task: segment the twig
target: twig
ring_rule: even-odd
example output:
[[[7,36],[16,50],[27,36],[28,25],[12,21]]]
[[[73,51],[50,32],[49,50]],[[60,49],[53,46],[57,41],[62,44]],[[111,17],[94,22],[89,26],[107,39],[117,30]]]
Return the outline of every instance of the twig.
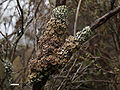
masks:
[[[6,6],[3,11],[5,11],[1,14],[1,18],[3,16],[9,5],[12,0],[9,0]]]
[[[68,78],[69,75],[71,70],[72,70],[75,65],[75,64],[77,60],[76,58],[75,61],[74,60],[73,64],[69,70],[66,76]],[[60,90],[62,86],[66,80],[67,79],[64,79],[61,84],[58,88],[57,90]]]
[[[57,79],[57,77],[60,78],[58,77],[62,77],[60,76],[68,65],[71,60],[74,59],[74,54],[73,54],[70,59],[65,65],[61,71],[59,72],[61,73],[54,78]],[[52,85],[50,90],[54,87],[54,84]],[[67,76],[63,76],[64,78],[63,79],[67,78]],[[56,83],[56,81],[58,80],[54,80],[54,83]]]
[[[17,36],[15,41],[13,45],[14,45],[13,48],[11,59],[11,62],[13,62],[14,54],[15,54],[17,45],[22,36],[23,36],[24,32],[24,20],[23,22],[24,19],[23,10],[20,5],[19,0],[15,0],[17,1],[17,4],[19,8],[21,15],[21,31],[19,35]]]
[[[35,35],[35,44],[34,42],[35,51],[37,51],[38,43],[37,28],[37,13],[39,9],[40,3],[41,5],[42,0],[40,0],[35,11],[34,18],[34,25],[35,33],[34,31]]]
[[[24,27],[23,29],[24,22],[23,21],[24,19],[23,10],[20,5],[19,0],[15,0],[17,1],[17,4],[21,14],[21,22],[22,20],[21,25],[22,25],[21,28],[21,32],[23,35],[24,31],[23,33]]]
[[[0,34],[6,39],[6,37],[0,30]]]
[[[76,81],[71,83],[74,84],[78,84],[88,82],[100,82],[109,83],[113,83],[114,84],[116,82],[105,80],[82,80],[80,81]],[[118,83],[116,84],[120,84],[120,83]]]
[[[78,7],[77,8],[75,20],[74,27],[74,37],[76,37],[76,31],[77,23],[79,12],[80,7],[81,3],[82,0],[79,0]]]
[[[5,0],[1,2],[0,5],[1,5],[8,0]]]
[[[93,64],[93,62],[90,62],[89,64],[80,71],[78,72],[82,74],[80,76],[79,74],[80,78],[85,71],[86,71],[89,66]],[[77,77],[74,78],[74,79],[75,80]]]
[[[72,79],[72,81],[73,81],[78,73],[82,66],[82,63],[80,63],[80,65],[76,72],[75,73]]]

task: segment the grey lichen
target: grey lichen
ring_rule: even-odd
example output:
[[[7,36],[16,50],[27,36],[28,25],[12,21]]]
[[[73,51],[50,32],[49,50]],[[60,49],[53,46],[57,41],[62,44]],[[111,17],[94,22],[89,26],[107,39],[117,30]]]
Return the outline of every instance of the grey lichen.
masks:
[[[68,15],[67,16],[68,11],[67,7],[64,5],[60,6],[59,6],[54,9],[53,9],[52,13],[51,18],[54,18],[62,20],[62,21],[66,22],[67,17]]]
[[[58,52],[58,55],[62,56],[61,57],[62,62],[63,61],[66,60],[66,63],[68,61],[72,54],[80,48],[82,44],[90,38],[94,33],[90,28],[90,26],[86,26],[88,27],[83,28],[83,30],[82,30],[78,32],[77,31],[76,37],[74,37],[70,35],[66,40],[64,44],[60,50],[60,52]]]
[[[5,69],[5,72],[6,76],[8,79],[9,84],[11,84],[13,81],[12,75],[13,71],[13,67],[11,62],[8,60],[3,60],[3,62],[2,62]]]
[[[78,32],[77,32],[75,40],[79,41],[80,45],[81,44],[87,40],[89,39],[87,38],[89,38],[93,35],[93,31],[91,31],[90,26],[86,26],[86,27],[82,29],[84,30],[82,30]]]

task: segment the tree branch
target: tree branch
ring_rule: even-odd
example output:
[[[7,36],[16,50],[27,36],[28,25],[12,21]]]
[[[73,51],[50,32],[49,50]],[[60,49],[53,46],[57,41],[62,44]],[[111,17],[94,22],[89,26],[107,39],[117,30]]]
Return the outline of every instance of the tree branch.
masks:
[[[23,34],[24,33],[23,31],[24,27],[23,29],[24,22],[23,21],[24,19],[23,10],[20,5],[19,0],[15,0],[17,1],[17,4],[19,8],[21,15],[21,33]]]
[[[118,7],[110,11],[98,19],[93,23],[92,23],[90,27],[92,29],[90,30],[95,30],[97,28],[102,25],[113,16],[120,12],[120,6],[118,6]]]
[[[13,50],[11,56],[11,62],[13,62],[15,51],[16,53],[16,48],[19,41],[23,35],[24,33],[24,20],[23,22],[24,18],[23,10],[20,5],[19,0],[15,0],[17,1],[17,4],[19,8],[21,14],[20,18],[21,22],[21,31],[19,35],[17,36],[13,45],[14,45],[13,48]]]

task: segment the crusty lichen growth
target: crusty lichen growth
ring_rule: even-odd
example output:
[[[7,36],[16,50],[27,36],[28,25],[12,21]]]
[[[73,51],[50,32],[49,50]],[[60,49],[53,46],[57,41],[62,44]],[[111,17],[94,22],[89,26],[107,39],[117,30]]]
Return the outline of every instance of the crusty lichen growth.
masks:
[[[3,62],[2,62],[4,66],[5,70],[5,73],[8,80],[9,84],[13,83],[13,79],[12,76],[13,72],[13,68],[12,63],[8,60],[3,60]]]
[[[37,58],[33,60],[30,61],[29,66],[29,70],[30,68],[29,73],[30,73],[28,77],[27,82],[30,84],[39,83],[41,87],[45,84],[49,76],[50,75],[54,73],[56,71],[58,71],[58,66],[60,63],[60,59],[58,55],[57,54],[59,47],[63,47],[62,46],[64,43],[67,36],[66,31],[67,26],[66,23],[66,15],[67,11],[66,6],[60,6],[54,9],[53,10],[51,18],[46,25],[46,29],[42,36],[39,38],[39,42],[37,54]]]
[[[85,26],[87,27],[83,28],[83,30],[82,30],[78,32],[77,32],[75,40],[79,41],[80,45],[81,44],[90,38],[94,33],[95,32],[91,31],[90,26]]]
[[[51,17],[54,18],[59,19],[65,22],[66,22],[66,21],[68,14],[68,10],[66,6],[64,5],[60,6],[59,6],[54,9],[53,9]]]
[[[89,26],[86,27],[82,29],[84,30],[82,30],[78,32],[77,31],[76,37],[74,37],[70,35],[66,40],[63,46],[60,48],[59,49],[58,55],[62,57],[61,58],[60,57],[61,61],[62,62],[66,61],[67,62],[70,58],[73,53],[79,49],[82,44],[86,41],[94,34],[93,31],[92,32]],[[65,64],[65,63],[61,63],[64,64]]]

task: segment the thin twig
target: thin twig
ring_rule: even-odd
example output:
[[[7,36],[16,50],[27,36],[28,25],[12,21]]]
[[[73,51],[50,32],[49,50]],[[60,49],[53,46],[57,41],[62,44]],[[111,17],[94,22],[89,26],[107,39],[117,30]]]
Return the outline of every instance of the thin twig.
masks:
[[[80,7],[81,3],[82,0],[79,0],[78,7],[77,8],[75,20],[74,27],[74,37],[76,37],[76,31],[77,23],[79,12]]]
[[[19,0],[15,0],[17,1],[17,4],[19,8],[21,15],[21,31],[19,35],[17,36],[13,45],[14,45],[13,48],[11,59],[11,62],[13,62],[13,60],[16,50],[17,45],[22,36],[23,36],[24,32],[24,20],[23,22],[24,18],[23,10],[20,5]]]
[[[5,38],[7,37],[0,31],[0,34]]]
[[[77,59],[76,58],[74,62],[73,63],[73,64],[69,70],[66,76],[68,78],[69,75],[74,66],[75,66]],[[66,80],[67,79],[64,79],[61,84],[58,88],[57,90],[60,90],[62,86]]]
[[[37,12],[39,11],[39,7],[42,1],[43,0],[40,0],[35,11],[34,18],[34,26],[35,32],[34,30],[35,36],[35,42],[34,43],[35,51],[37,51],[38,43],[37,28]]]
[[[12,0],[9,0],[6,6],[3,11],[5,11],[1,14],[1,18],[3,16],[9,5]]]
[[[17,1],[17,4],[21,14],[21,26],[22,24],[21,28],[21,32],[23,35],[24,31],[23,33],[24,27],[23,29],[24,21],[23,23],[24,17],[23,10],[20,5],[19,0],[15,0]]]
[[[70,59],[65,65],[59,74],[59,75],[58,74],[54,80],[54,83],[56,83],[57,82],[56,78],[57,80],[57,77],[62,77],[60,75],[61,75],[67,66],[68,66],[69,62],[72,62],[70,61],[74,59],[74,54],[73,54]],[[54,87],[54,84],[53,85],[52,85],[50,90]],[[65,76],[65,77],[63,76],[64,78],[68,78]]]
[[[1,2],[0,5],[1,5],[7,1],[8,0],[5,0]]]
[[[105,80],[82,80],[80,81],[76,81],[71,83],[74,84],[78,84],[88,82],[100,82],[109,83],[113,83],[114,84],[116,82]],[[120,83],[118,83],[116,84],[120,84]]]
[[[78,73],[82,66],[82,63],[80,63],[80,65],[76,72],[75,73],[72,79],[72,81],[73,81]]]

